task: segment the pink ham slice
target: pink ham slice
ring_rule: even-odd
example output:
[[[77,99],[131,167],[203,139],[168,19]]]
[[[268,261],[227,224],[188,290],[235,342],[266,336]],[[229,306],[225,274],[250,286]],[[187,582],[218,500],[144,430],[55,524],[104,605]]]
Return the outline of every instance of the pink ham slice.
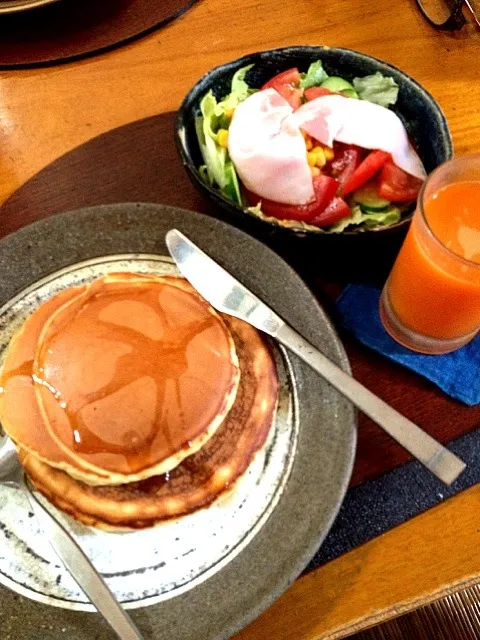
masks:
[[[422,162],[410,143],[404,125],[398,116],[391,110],[367,101],[351,99],[336,95],[329,95],[317,98],[303,105],[290,118],[298,127],[320,142],[331,147],[334,140],[348,144],[353,144],[368,149],[382,150],[390,153],[395,164],[409,174],[423,180],[426,178],[426,172]]]
[[[312,176],[307,162],[305,142],[298,124],[292,119],[292,106],[272,88],[254,93],[237,107],[229,129],[228,150],[241,181],[250,190],[261,197],[278,202],[295,205],[305,204],[314,198]]]

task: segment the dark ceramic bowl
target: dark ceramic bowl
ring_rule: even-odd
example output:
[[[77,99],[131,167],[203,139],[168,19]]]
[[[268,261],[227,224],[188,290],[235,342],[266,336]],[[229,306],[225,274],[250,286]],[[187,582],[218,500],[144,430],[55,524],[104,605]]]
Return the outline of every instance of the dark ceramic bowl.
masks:
[[[404,217],[397,225],[367,229],[347,229],[341,234],[320,233],[284,228],[274,223],[258,219],[255,215],[228,199],[202,181],[197,169],[203,163],[197,141],[194,124],[195,118],[200,112],[200,101],[211,88],[218,99],[229,93],[232,76],[238,69],[250,64],[255,64],[246,77],[251,86],[258,87],[278,73],[292,67],[298,67],[300,71],[306,71],[311,62],[321,58],[328,75],[337,75],[351,81],[354,77],[369,75],[378,71],[387,76],[393,77],[400,87],[398,100],[393,109],[402,120],[428,172],[452,157],[453,151],[451,137],[444,114],[435,99],[413,79],[395,67],[367,55],[346,49],[317,46],[298,46],[269,50],[249,55],[215,68],[199,80],[186,96],[179,110],[175,125],[175,136],[178,149],[187,172],[194,185],[215,205],[217,216],[266,240],[274,238],[283,242],[298,238],[307,239],[316,247],[338,242],[338,237],[382,236],[397,234],[408,226],[411,215]]]

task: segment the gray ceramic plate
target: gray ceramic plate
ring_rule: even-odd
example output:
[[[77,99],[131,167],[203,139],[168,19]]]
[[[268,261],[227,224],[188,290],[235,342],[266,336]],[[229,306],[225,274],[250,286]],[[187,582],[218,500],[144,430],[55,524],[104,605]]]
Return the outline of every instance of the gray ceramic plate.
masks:
[[[351,405],[292,355],[289,373],[299,426],[292,467],[273,509],[245,544],[205,580],[165,601],[131,612],[147,639],[165,637],[182,640],[219,640],[229,637],[262,612],[297,577],[324,539],[338,511],[349,481],[355,450],[355,416]],[[0,308],[22,290],[59,269],[90,259],[121,254],[167,254],[163,236],[169,228],[176,227],[188,235],[268,303],[298,330],[348,371],[348,361],[333,328],[310,292],[291,268],[266,247],[238,230],[210,218],[182,210],[152,204],[122,204],[81,210],[47,219],[25,228],[0,241]],[[49,608],[0,588],[0,616],[3,630],[13,638],[32,639],[43,629],[48,615],[49,627],[41,636],[52,640],[69,636],[71,640],[106,639],[114,637],[96,616],[75,611]],[[0,552],[7,547],[12,534],[0,521]],[[213,549],[217,541],[212,537],[209,542]]]
[[[0,0],[0,14],[16,13],[23,11],[41,7],[45,5],[53,3],[59,0]]]

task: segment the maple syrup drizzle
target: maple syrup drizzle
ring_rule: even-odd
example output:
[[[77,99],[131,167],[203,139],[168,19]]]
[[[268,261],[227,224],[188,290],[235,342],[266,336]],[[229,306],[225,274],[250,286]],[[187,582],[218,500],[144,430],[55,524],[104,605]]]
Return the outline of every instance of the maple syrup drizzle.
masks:
[[[30,376],[44,401],[44,407],[48,417],[53,399],[62,410],[70,426],[70,442],[65,443],[77,454],[116,454],[125,458],[130,468],[140,468],[157,458],[162,459],[174,454],[181,446],[189,446],[194,435],[186,421],[195,415],[195,407],[189,407],[188,387],[196,391],[196,403],[201,399],[199,411],[205,413],[205,407],[214,416],[230,386],[233,372],[227,330],[218,318],[190,294],[172,286],[157,282],[146,287],[114,287],[113,292],[98,290],[91,297],[86,299],[80,311],[65,322],[55,323],[55,329],[51,334],[47,331],[36,362],[29,360],[14,370],[4,372],[0,383],[3,387],[15,376]],[[59,363],[54,360],[58,341],[84,337],[88,354],[88,335],[82,332],[85,322],[104,335],[113,344],[127,345],[128,351],[116,359],[113,374],[107,384],[89,393],[73,393],[65,395],[58,372],[66,369],[68,376],[69,363]],[[121,434],[111,438],[102,429],[101,419],[95,423],[95,433],[85,418],[85,410],[90,411],[90,417],[101,413],[101,403],[144,379],[155,391],[148,396],[154,402],[153,419],[147,421],[147,428],[140,434],[133,423],[129,429],[121,426]],[[162,335],[161,339],[154,339],[142,330],[141,322],[135,326],[125,326],[120,323],[102,321],[99,317],[112,302],[120,303],[136,301],[153,311],[156,319],[156,329]],[[91,362],[90,373],[95,380],[95,362]],[[142,415],[142,407],[137,407],[132,415]],[[133,407],[136,399],[133,393],[131,401]]]

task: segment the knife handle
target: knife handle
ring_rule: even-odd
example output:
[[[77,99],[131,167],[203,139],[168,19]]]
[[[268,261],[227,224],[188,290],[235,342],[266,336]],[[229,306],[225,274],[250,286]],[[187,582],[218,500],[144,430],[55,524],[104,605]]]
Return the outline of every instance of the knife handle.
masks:
[[[28,485],[24,476],[23,486],[33,510],[50,544],[69,572],[88,597],[92,603],[121,640],[143,640],[143,637],[129,616],[124,610],[82,549],[63,526],[42,505]]]
[[[285,324],[275,334],[276,339],[294,353],[319,374],[337,390],[374,421],[433,473],[438,478],[448,486],[463,472],[466,464],[428,434],[381,399],[340,368],[289,326]]]

